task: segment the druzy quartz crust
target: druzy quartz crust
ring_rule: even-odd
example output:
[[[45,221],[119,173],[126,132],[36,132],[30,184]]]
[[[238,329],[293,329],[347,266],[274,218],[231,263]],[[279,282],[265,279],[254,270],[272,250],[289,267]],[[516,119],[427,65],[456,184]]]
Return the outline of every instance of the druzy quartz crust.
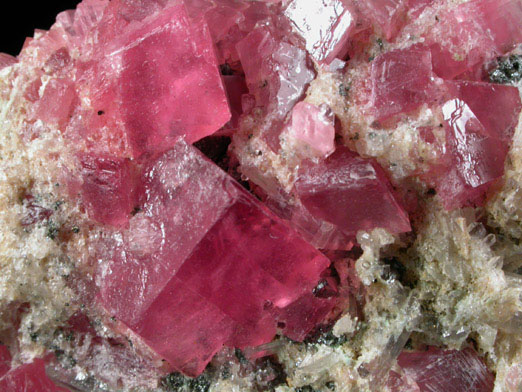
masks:
[[[522,237],[521,81],[518,76],[522,54],[522,0],[82,0],[75,10],[63,11],[49,31],[36,30],[17,57],[0,55],[0,391],[274,391],[513,392],[522,389],[522,263],[520,244]]]

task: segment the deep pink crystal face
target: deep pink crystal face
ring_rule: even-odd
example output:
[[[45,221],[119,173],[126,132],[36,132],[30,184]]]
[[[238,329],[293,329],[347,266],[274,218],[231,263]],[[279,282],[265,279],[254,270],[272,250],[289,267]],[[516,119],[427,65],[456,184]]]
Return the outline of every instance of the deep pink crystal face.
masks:
[[[0,378],[0,390],[16,392],[20,391],[43,392],[68,392],[67,389],[59,387],[52,381],[48,377],[45,372],[45,361],[42,359],[35,359],[30,363],[21,365],[12,369]]]
[[[420,389],[420,392],[460,392],[464,391],[485,392],[493,391],[494,377],[488,370],[486,366],[475,351],[469,348],[462,350],[443,350],[435,348],[431,348],[427,351],[421,352],[404,352],[399,355],[398,359],[398,363],[404,371],[408,377],[415,381]]]
[[[101,29],[100,38],[109,41],[99,49],[104,51],[99,59],[86,63],[82,77],[89,89],[88,93],[95,111],[102,115],[96,122],[95,126],[100,127],[102,133],[114,132],[121,128],[134,158],[146,153],[161,153],[171,147],[180,136],[190,143],[194,142],[217,131],[230,119],[231,115],[208,28],[203,20],[196,21],[189,19],[183,5],[175,5],[163,11],[137,28],[128,28],[121,38]],[[110,20],[102,25],[107,30],[110,26]]]
[[[344,232],[355,235],[359,230],[369,231],[378,227],[383,227],[394,233],[406,232],[411,230],[407,214],[394,197],[389,181],[381,167],[374,160],[364,159],[344,147],[339,147],[332,155],[322,162],[305,166],[300,170],[299,177],[295,185],[296,191],[302,203],[312,215],[335,225]]]
[[[411,111],[422,105],[434,99],[435,90],[432,75],[431,53],[428,49],[418,44],[405,49],[394,50],[379,56],[373,60],[371,70],[371,81],[372,85],[371,100],[372,110],[377,120],[384,120],[394,115]]]
[[[162,13],[155,21],[130,35],[126,47],[121,55],[122,69],[119,83],[121,87],[122,111],[127,126],[131,144],[137,154],[150,151],[163,151],[174,143],[179,136],[183,136],[189,144],[215,132],[230,119],[230,113],[208,30],[205,24],[191,24],[182,6],[174,6],[170,11]]]
[[[129,159],[107,157],[85,154],[80,159],[82,167],[81,173],[82,177],[81,193],[81,197],[90,218],[100,223],[115,226],[125,226],[136,203],[135,191],[136,185],[133,178],[131,165]]]
[[[442,106],[446,136],[447,153],[446,158],[448,167],[447,174],[438,180],[438,193],[447,209],[470,204],[479,204],[483,202],[482,198],[491,183],[502,176],[504,172],[504,162],[508,151],[515,126],[522,106],[517,88],[509,86],[503,86],[486,83],[461,81],[448,83],[450,93],[453,98],[446,101]],[[489,103],[497,102],[497,110],[491,110]]]
[[[239,347],[253,346],[268,342],[275,336],[277,324],[287,336],[300,340],[331,310],[333,302],[309,296],[329,261],[263,206],[233,180],[189,145],[180,143],[150,166],[145,177],[146,201],[142,211],[131,218],[129,230],[123,232],[124,243],[115,249],[111,263],[100,270],[100,301],[110,314],[123,322],[149,346],[179,370],[192,375],[199,374],[217,351],[224,345]],[[291,312],[292,307],[299,307],[300,313]]]
[[[346,2],[339,0],[312,0],[306,3],[298,0],[294,0],[289,2],[284,12],[286,16],[290,19],[297,30],[305,41],[307,50],[318,62],[328,64],[330,63],[345,50],[350,36],[354,29],[356,24],[356,15],[353,9],[347,6]]]

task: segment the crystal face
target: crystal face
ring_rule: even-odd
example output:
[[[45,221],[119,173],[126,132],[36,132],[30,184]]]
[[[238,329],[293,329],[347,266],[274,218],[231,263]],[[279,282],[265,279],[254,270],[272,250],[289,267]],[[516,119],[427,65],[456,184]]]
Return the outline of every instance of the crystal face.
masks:
[[[382,120],[394,115],[410,111],[434,99],[435,91],[432,80],[432,72],[431,55],[428,49],[421,46],[413,46],[407,49],[392,51],[379,56],[373,61],[371,70],[372,84],[371,104],[377,119]]]
[[[398,359],[398,363],[409,378],[413,380],[417,385],[419,391],[448,392],[470,391],[487,392],[492,390],[494,378],[480,358],[474,350],[468,348],[460,351],[454,350],[442,350],[431,347],[427,352],[403,352]]]
[[[111,263],[101,267],[100,274],[101,286],[100,301],[110,314],[123,322],[147,344],[176,368],[188,374],[197,375],[224,344],[236,347],[255,346],[272,341],[278,322],[286,336],[300,341],[331,309],[332,305],[311,295],[322,271],[329,265],[329,261],[271,213],[216,166],[187,144],[181,142],[146,169],[144,177],[144,195],[146,199],[141,211],[129,221],[130,229],[122,234],[125,242],[114,250]],[[299,306],[299,313],[291,312],[293,306]]]
[[[295,0],[287,5],[285,14],[293,23],[306,42],[306,47],[308,51],[317,61],[329,64],[338,56],[343,56],[342,52],[346,47],[351,34],[355,27],[356,21],[356,13],[342,1],[338,0],[315,0],[305,4],[305,3]]]
[[[11,359],[9,352],[4,346],[0,346],[0,387],[4,391],[23,391],[46,392],[68,392],[66,388],[59,387],[52,381],[48,377],[45,372],[45,361],[41,359],[36,359],[30,363],[21,365],[15,368],[9,369],[11,365],[5,367],[3,362]]]
[[[377,227],[385,227],[393,233],[407,232],[411,229],[407,214],[394,197],[391,187],[384,172],[377,163],[371,160],[362,159],[346,148],[337,148],[336,152],[326,159],[323,164],[318,165],[304,166],[296,183],[296,190],[302,203],[309,212],[316,217],[336,225],[341,231],[354,235],[360,230],[369,231]]]

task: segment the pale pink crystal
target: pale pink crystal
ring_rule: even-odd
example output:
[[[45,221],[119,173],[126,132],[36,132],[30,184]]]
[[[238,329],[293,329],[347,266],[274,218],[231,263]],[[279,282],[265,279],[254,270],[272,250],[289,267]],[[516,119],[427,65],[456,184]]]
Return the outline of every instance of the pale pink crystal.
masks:
[[[311,150],[316,152],[323,157],[327,156],[333,152],[335,148],[334,143],[335,135],[334,118],[329,108],[321,108],[311,103],[300,102],[293,108],[291,120],[291,124],[289,127],[289,136],[301,143],[308,146]]]
[[[303,165],[300,170],[298,179],[295,185],[296,192],[305,208],[315,217],[334,224],[343,232],[354,235],[360,230],[369,231],[378,227],[386,228],[393,233],[407,232],[411,230],[408,216],[395,197],[388,179],[382,168],[374,160],[362,158],[345,147],[338,147],[336,151],[325,160],[317,164]]]
[[[110,314],[120,320],[161,356],[177,369],[191,375],[199,374],[217,351],[224,345],[239,347],[254,346],[269,342],[275,335],[277,325],[292,338],[301,338],[327,315],[334,303],[309,296],[321,273],[329,264],[328,260],[307,243],[216,166],[204,158],[192,146],[180,143],[150,166],[145,177],[144,191],[147,198],[142,211],[130,220],[130,229],[123,233],[124,243],[113,249],[113,254],[104,256],[112,260],[111,264],[100,270],[100,301]],[[300,313],[291,312],[289,307],[299,306]]]
[[[435,90],[432,75],[431,53],[428,49],[420,45],[414,45],[409,48],[394,50],[379,56],[373,60],[371,70],[371,81],[372,85],[371,100],[371,109],[377,120],[384,120],[394,115],[409,112],[426,103],[433,101]]]
[[[419,387],[421,392],[460,392],[464,391],[483,392],[491,392],[493,389],[494,377],[488,370],[486,366],[475,351],[469,348],[462,350],[443,350],[431,347],[429,350],[421,352],[404,352],[399,355],[398,359],[398,363],[409,378],[415,381]]]
[[[440,14],[436,26],[426,35],[426,43],[431,47],[434,70],[438,76],[449,79],[465,73],[473,73],[474,69],[489,60],[510,50],[517,44],[522,42],[522,33],[520,27],[520,21],[522,17],[522,2],[518,0],[472,0]]]
[[[306,53],[297,47],[281,40],[267,27],[259,27],[254,30],[244,39],[238,43],[237,47],[246,78],[250,93],[256,97],[256,104],[266,109],[267,113],[273,113],[279,118],[284,117],[303,94],[306,85],[312,81],[314,74],[307,64]]]
[[[305,42],[307,50],[318,62],[328,64],[332,62],[337,56],[344,56],[351,33],[353,32],[356,24],[356,14],[353,8],[341,0],[310,0],[306,2],[298,0],[291,0],[286,6],[284,13],[292,22],[298,32],[303,38]]]
[[[115,226],[125,226],[136,204],[135,191],[135,182],[133,178],[131,165],[129,159],[115,158],[85,154],[80,158],[82,167],[81,172],[82,181],[81,190],[81,196],[90,218],[100,223]]]
[[[51,79],[46,86],[42,98],[36,103],[35,108],[34,117],[37,118],[50,125],[58,125],[59,128],[63,130],[65,126],[70,120],[76,99],[76,93],[74,83],[69,80],[63,79]]]
[[[407,0],[367,0],[358,3],[359,6],[364,15],[375,25],[379,27],[384,37],[388,40],[392,40],[404,25],[405,21],[405,16],[407,9]]]

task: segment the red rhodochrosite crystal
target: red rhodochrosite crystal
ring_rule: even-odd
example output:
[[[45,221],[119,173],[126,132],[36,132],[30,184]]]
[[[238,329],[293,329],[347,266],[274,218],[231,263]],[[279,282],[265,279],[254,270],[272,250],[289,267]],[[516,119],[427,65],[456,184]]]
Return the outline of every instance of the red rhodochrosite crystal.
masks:
[[[72,113],[74,102],[76,98],[76,93],[73,82],[62,79],[52,79],[46,86],[42,98],[36,103],[34,117],[40,119],[44,122],[50,124],[56,124],[62,130],[69,120]]]
[[[11,356],[8,348],[4,345],[0,345],[0,378],[5,374],[8,372],[11,367]]]
[[[373,60],[371,69],[372,87],[371,99],[372,109],[377,120],[383,120],[397,114],[408,112],[434,99],[434,83],[432,79],[432,67],[430,50],[418,44],[405,49],[391,51],[379,56]]]
[[[510,144],[512,136],[522,105],[517,88],[509,86],[502,86],[485,83],[463,81],[448,83],[450,94],[453,98],[446,101],[442,107],[446,135],[447,153],[446,157],[448,169],[447,174],[438,180],[438,192],[447,208],[453,208],[473,203],[479,203],[490,183],[503,175],[504,169],[504,163]],[[499,105],[496,110],[491,110],[489,102],[495,102]]]
[[[354,235],[360,230],[369,231],[378,227],[383,227],[394,233],[406,232],[411,230],[408,215],[396,200],[387,177],[382,168],[374,160],[362,158],[345,147],[338,147],[336,151],[323,162],[315,165],[311,164],[303,167],[300,171],[295,187],[297,193],[302,203],[311,214],[316,217],[336,225],[342,232]]]
[[[348,40],[356,25],[356,16],[354,10],[341,0],[312,0],[308,2],[303,2],[298,0],[294,0],[289,2],[285,10],[285,14],[293,23],[297,30],[304,39],[306,43],[306,49],[318,62],[329,64],[339,55],[343,56],[348,44]]]
[[[483,392],[491,392],[493,389],[494,377],[488,370],[486,366],[475,351],[469,348],[460,351],[456,350],[443,350],[431,347],[428,351],[420,352],[402,352],[398,358],[398,362],[408,377],[415,381],[419,387],[421,392],[460,392],[464,391]]]
[[[0,390],[7,392],[20,392],[24,391],[31,392],[68,392],[67,389],[59,387],[52,381],[48,378],[45,372],[45,361],[42,359],[35,359],[30,363],[21,365],[12,369],[0,378]]]
[[[142,211],[131,218],[129,230],[122,233],[125,241],[114,250],[112,262],[100,270],[100,301],[110,314],[123,322],[148,345],[177,369],[192,375],[199,374],[212,357],[224,344],[236,347],[253,346],[269,342],[275,336],[277,323],[290,338],[299,339],[324,318],[333,305],[309,295],[329,261],[290,229],[233,180],[191,146],[181,142],[151,165],[145,176],[145,203]],[[301,312],[285,314],[285,308],[298,306]]]
[[[82,199],[87,209],[90,218],[100,223],[116,226],[122,226],[127,223],[130,215],[135,206],[136,201],[134,189],[135,185],[129,160],[121,158],[112,158],[85,154],[80,158],[82,167],[82,178],[81,193]]]

